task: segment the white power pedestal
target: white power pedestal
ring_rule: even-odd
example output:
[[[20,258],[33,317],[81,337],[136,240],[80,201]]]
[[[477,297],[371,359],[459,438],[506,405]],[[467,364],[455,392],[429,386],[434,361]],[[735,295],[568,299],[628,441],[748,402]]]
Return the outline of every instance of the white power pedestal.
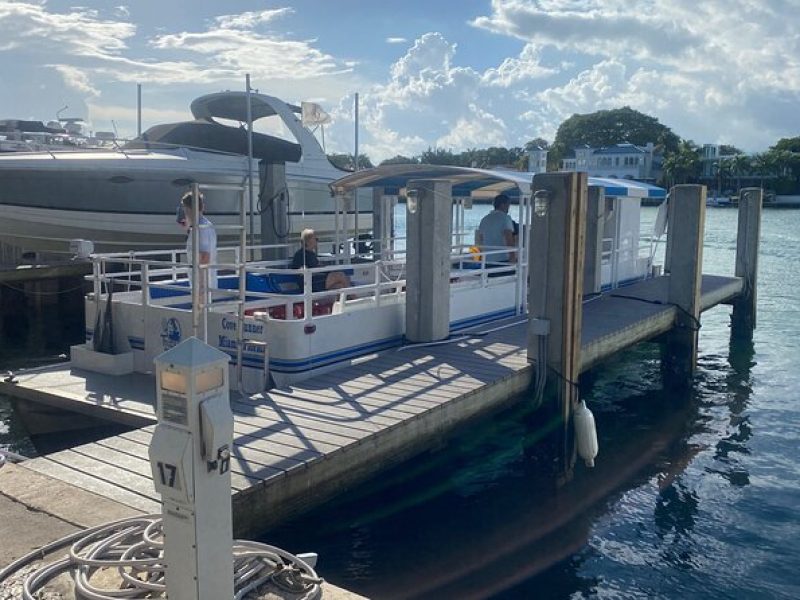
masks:
[[[230,457],[233,434],[233,417],[229,406],[228,355],[192,337],[155,358],[157,390],[157,424],[149,449],[150,460],[156,491],[162,495],[167,594],[170,600],[230,600],[234,594],[233,574]]]

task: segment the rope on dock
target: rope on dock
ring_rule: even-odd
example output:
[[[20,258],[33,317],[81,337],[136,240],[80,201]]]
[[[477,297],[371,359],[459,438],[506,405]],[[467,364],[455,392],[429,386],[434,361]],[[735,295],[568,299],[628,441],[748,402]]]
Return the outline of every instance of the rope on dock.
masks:
[[[22,591],[22,600],[35,600],[43,587],[58,576],[69,572],[81,597],[91,600],[166,598],[162,521],[159,513],[108,523],[67,536],[20,558],[0,571],[0,583],[28,565],[50,553],[70,546],[68,556],[41,567],[26,577]],[[307,562],[277,547],[250,541],[234,540],[233,545],[235,600],[241,600],[248,594],[270,584],[300,600],[313,600],[321,597],[322,580]],[[101,588],[91,580],[100,569],[116,571],[121,583],[116,589]]]
[[[687,317],[691,322],[693,331],[699,331],[702,326],[700,320],[685,309],[674,302],[667,302],[665,301],[648,299],[630,295],[611,293],[610,297],[637,301],[655,305],[668,306],[672,306]]]

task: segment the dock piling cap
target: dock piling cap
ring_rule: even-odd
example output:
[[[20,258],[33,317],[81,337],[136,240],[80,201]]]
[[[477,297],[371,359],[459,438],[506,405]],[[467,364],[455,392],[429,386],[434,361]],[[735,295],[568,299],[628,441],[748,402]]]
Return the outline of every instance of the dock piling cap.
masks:
[[[229,356],[223,352],[207,344],[196,337],[193,336],[188,338],[174,347],[160,354],[154,358],[154,363],[159,364],[168,364],[175,367],[191,368],[195,368],[220,362],[227,363]]]

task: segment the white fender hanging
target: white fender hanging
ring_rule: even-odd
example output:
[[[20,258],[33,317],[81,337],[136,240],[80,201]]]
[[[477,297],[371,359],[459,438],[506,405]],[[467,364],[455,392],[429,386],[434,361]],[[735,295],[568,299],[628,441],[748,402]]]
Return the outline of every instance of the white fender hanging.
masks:
[[[594,459],[597,455],[598,451],[598,445],[596,429],[594,417],[590,409],[587,408],[585,401],[581,400],[578,407],[574,412],[574,427],[577,444],[577,450],[579,455],[586,463],[587,467],[594,467]]]

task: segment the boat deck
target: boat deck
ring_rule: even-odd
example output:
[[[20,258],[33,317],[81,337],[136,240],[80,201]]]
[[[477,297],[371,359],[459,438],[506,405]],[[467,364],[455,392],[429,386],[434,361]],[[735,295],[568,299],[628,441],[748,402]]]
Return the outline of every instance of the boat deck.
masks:
[[[488,333],[466,337],[452,343],[403,347],[363,358],[351,366],[292,386],[251,397],[231,397],[236,427],[231,475],[236,532],[254,531],[321,502],[355,483],[428,447],[464,422],[509,404],[531,384],[532,370],[526,359],[526,320],[511,319],[482,327]],[[23,466],[146,512],[159,511],[159,498],[153,489],[147,452],[154,424],[154,378],[140,374],[112,377],[70,369],[69,365],[58,365],[18,375],[15,384],[3,383],[0,393],[141,428],[126,433],[24,462]],[[668,278],[662,277],[623,287],[583,303],[582,371],[637,342],[665,333],[674,325],[677,309],[665,302]],[[741,292],[742,280],[730,277],[702,276],[702,310],[730,301]]]

